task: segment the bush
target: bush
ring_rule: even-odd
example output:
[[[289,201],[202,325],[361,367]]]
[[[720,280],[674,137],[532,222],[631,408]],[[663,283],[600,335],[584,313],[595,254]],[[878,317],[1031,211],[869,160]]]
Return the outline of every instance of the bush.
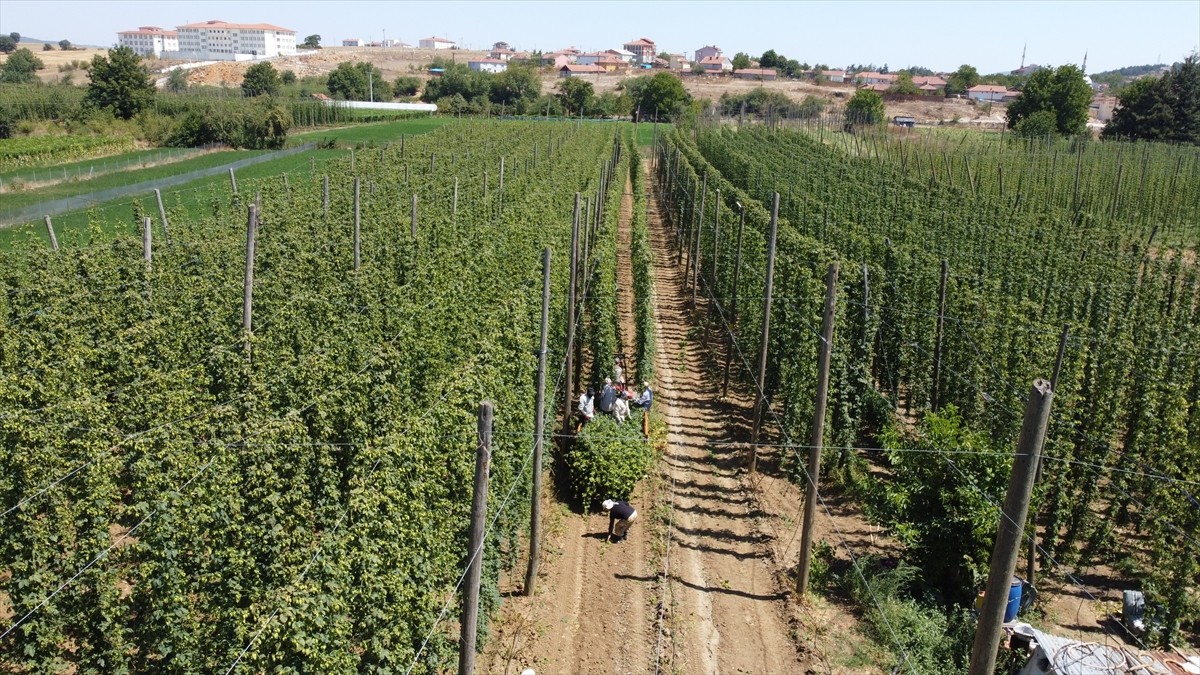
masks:
[[[624,499],[628,497],[637,483],[651,467],[654,459],[652,448],[641,433],[643,412],[634,410],[625,424],[617,424],[612,417],[600,414],[585,426],[566,455],[573,493],[587,509],[599,500],[609,498]]]

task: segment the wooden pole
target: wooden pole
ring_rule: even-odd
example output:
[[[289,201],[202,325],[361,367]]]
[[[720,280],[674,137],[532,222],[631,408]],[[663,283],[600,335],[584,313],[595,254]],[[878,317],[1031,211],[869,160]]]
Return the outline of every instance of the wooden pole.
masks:
[[[169,243],[169,235],[168,222],[160,189],[156,189],[154,190],[161,221],[163,227],[165,240]]]
[[[828,391],[839,267],[836,262],[829,266],[826,281],[826,294],[818,359],[816,400],[815,398],[807,471],[808,484],[805,493],[803,524],[797,587],[798,594],[802,596],[806,594],[809,576],[816,506],[819,498],[819,482],[821,455],[824,439],[824,422],[828,396]]]
[[[323,215],[327,220],[329,211],[330,201],[329,178],[328,174],[323,175]]]
[[[143,222],[143,254],[144,260],[149,264],[152,259],[152,219],[146,216]]]
[[[246,260],[244,279],[243,318],[242,326],[245,340],[245,348],[249,351],[249,338],[252,326],[252,309],[255,243],[257,224],[257,211],[254,205],[248,205]]]
[[[436,153],[431,153],[430,164],[430,173],[433,174],[436,168]]]
[[[358,272],[360,265],[360,180],[355,176],[353,185],[354,195],[354,220],[353,237],[354,259],[354,270]]]
[[[692,304],[693,310],[697,305],[697,285],[700,249],[700,236],[704,223],[707,185],[707,171],[705,171],[702,182],[700,207],[699,212],[698,223],[694,231],[691,253],[689,256],[689,267],[691,272],[692,300]]]
[[[503,206],[503,194],[505,165],[505,159],[502,155],[500,159],[498,189],[497,223],[502,218]]]
[[[711,293],[715,296],[718,292],[719,234],[720,222],[719,218],[721,202],[721,193],[720,189],[715,189],[715,196],[714,233],[713,249],[712,276],[712,286]]]
[[[237,196],[238,192],[237,182],[232,166],[229,170],[229,175],[231,183],[232,189],[232,194]]]
[[[1037,511],[1033,515],[1033,525],[1027,557],[1027,582],[1034,587],[1036,576],[1038,539],[1037,524]],[[1064,324],[1058,347],[1054,369],[1050,383],[1051,391],[1057,394],[1057,387],[1069,334],[1069,324]],[[1039,456],[1035,478],[1035,484],[1041,480],[1042,470],[1041,456],[1039,447]]]
[[[941,265],[941,271],[938,300],[938,310],[936,324],[933,371],[931,390],[931,408],[935,411],[939,409],[940,403],[940,387],[944,321],[948,276],[948,261],[943,259]]]
[[[455,176],[453,186],[453,194],[452,217],[452,222],[456,222],[459,191],[459,180],[457,176]]]
[[[543,252],[543,261],[542,318],[541,323],[538,371],[536,379],[534,449],[531,503],[530,538],[530,553],[524,587],[524,596],[532,596],[535,590],[540,552],[541,526],[540,517],[540,497],[542,489],[542,455],[543,451],[545,378],[548,334],[551,250],[547,247]]]
[[[567,326],[565,350],[565,385],[563,430],[564,448],[567,436],[572,432],[571,424],[574,395],[574,375],[575,303],[578,272],[578,264],[577,255],[579,244],[579,236],[581,195],[577,191],[575,198],[569,266],[569,289],[567,301]]]
[[[50,240],[53,251],[59,251],[59,246],[55,232],[52,223],[51,216],[45,214],[44,220]]]
[[[417,224],[418,202],[418,195],[413,193],[411,200],[410,231],[410,235],[413,240],[415,240],[417,236]]]
[[[469,534],[468,569],[463,599],[463,606],[460,630],[459,675],[473,675],[475,670],[476,646],[479,606],[479,595],[484,553],[484,537],[486,525],[488,486],[493,410],[493,404],[488,401],[482,401],[479,406],[477,428],[478,438]]]
[[[728,392],[732,354],[736,348],[736,336],[731,332],[738,322],[737,309],[737,299],[742,253],[742,248],[745,219],[745,208],[739,203],[741,212],[736,249],[735,266],[732,288],[732,295],[729,316],[731,334],[729,338],[729,344],[725,358],[722,394],[723,398],[728,396]]]
[[[1044,440],[1053,394],[1050,382],[1039,379],[1034,381],[1027,403],[1017,449],[1003,507],[986,587],[983,609],[980,613],[969,664],[968,675],[993,675],[1002,630],[1003,617],[1016,564],[1042,444]]]
[[[765,282],[761,339],[760,344],[759,363],[751,439],[752,451],[750,473],[756,472],[758,442],[764,403],[765,381],[770,329],[770,315],[772,300],[773,280],[778,219],[779,193],[775,192],[773,198],[770,231],[768,243],[766,281]]]

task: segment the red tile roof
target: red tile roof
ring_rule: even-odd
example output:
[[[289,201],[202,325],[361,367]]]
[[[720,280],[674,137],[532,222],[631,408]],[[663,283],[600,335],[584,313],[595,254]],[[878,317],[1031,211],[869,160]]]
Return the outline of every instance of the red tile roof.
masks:
[[[734,75],[766,76],[775,76],[777,73],[776,69],[770,68],[747,68],[745,69],[739,69],[734,71]]]
[[[999,85],[975,85],[967,90],[968,92],[985,93],[1005,93],[1007,90],[1005,86]]]
[[[648,46],[656,46],[654,42],[648,39],[643,37],[636,40],[630,41],[625,43],[625,45]]]
[[[219,20],[210,20],[205,22],[182,25],[177,28],[199,29],[205,28],[248,30],[267,30],[294,33],[294,30],[264,23],[248,24],[231,23]]]
[[[117,34],[122,35],[161,35],[169,37],[173,37],[177,36],[177,31],[169,31],[158,27],[148,26],[143,26],[135,30],[121,31]]]

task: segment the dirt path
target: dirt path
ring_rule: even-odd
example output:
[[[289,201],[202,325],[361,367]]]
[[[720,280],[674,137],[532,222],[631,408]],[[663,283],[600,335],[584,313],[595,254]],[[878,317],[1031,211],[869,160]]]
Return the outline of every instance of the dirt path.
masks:
[[[659,344],[658,400],[669,427],[668,450],[664,460],[673,512],[670,546],[671,586],[670,656],[672,670],[693,673],[744,672],[795,672],[801,665],[785,619],[786,599],[775,580],[768,552],[769,537],[759,532],[752,497],[744,491],[736,457],[724,445],[709,445],[730,440],[730,428],[745,415],[736,405],[720,400],[719,383],[703,376],[704,347],[688,337],[694,325],[686,299],[683,269],[675,266],[671,239],[653,202],[649,216],[654,263],[654,278],[659,301],[656,311]]]

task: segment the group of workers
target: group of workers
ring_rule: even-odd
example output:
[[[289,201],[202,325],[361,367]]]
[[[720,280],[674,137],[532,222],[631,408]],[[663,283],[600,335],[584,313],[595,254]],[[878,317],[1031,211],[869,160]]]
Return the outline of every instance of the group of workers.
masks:
[[[649,413],[653,398],[653,393],[648,381],[642,381],[642,393],[636,399],[626,383],[620,355],[614,361],[614,378],[605,378],[603,387],[600,392],[598,402],[594,387],[589,386],[585,392],[581,393],[577,409],[580,420],[580,428],[594,418],[597,406],[601,413],[612,414],[618,423],[623,423],[628,416],[631,408],[639,408]]]

